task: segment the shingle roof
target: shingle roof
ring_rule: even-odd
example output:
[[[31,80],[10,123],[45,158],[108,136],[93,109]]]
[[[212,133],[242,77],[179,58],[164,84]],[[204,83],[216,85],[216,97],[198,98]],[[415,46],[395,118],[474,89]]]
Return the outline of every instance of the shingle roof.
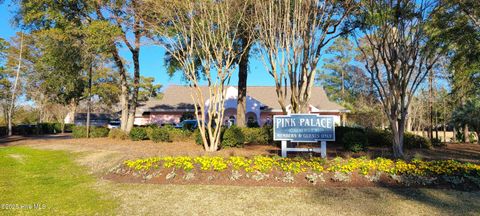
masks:
[[[139,109],[142,112],[167,111],[193,111],[194,109],[193,101],[191,97],[191,89],[187,86],[175,85],[171,85],[164,91],[162,99],[153,99],[148,101],[140,106]],[[282,110],[278,102],[274,86],[248,86],[246,94],[261,102],[267,109],[276,110]],[[344,107],[333,102],[330,101],[322,87],[313,87],[311,99],[310,101],[311,105],[322,111],[345,111]],[[201,90],[204,95],[208,94],[208,86],[202,86]],[[291,94],[287,94],[287,103],[289,100]]]
[[[118,118],[115,114],[97,113],[90,113],[90,119],[93,120],[112,120]],[[87,118],[87,113],[76,113],[75,116],[75,120],[86,120]]]
[[[247,88],[247,95],[251,96],[259,101],[264,105],[271,109],[280,110],[281,108],[279,104],[274,86],[253,86]],[[310,100],[310,104],[320,110],[344,110],[346,109],[342,106],[330,101],[327,96],[323,88],[321,87],[312,87],[312,95]],[[287,94],[286,101],[289,105],[290,95],[290,90]]]

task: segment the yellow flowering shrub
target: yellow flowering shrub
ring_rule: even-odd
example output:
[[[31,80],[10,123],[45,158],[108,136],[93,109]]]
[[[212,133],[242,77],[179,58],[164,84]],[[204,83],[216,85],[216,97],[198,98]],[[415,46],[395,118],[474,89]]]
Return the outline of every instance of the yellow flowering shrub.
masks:
[[[253,170],[255,170],[264,173],[272,171],[272,169],[274,166],[278,166],[278,160],[274,159],[273,157],[261,156],[255,156],[253,159],[253,167],[252,165]]]
[[[222,157],[211,157],[204,156],[200,157],[197,157],[193,159],[194,162],[199,165],[201,170],[208,171],[208,170],[221,171],[222,171],[228,168],[227,164]]]
[[[135,171],[146,171],[164,168],[169,168],[182,169],[186,171],[191,171],[197,169],[204,171],[216,171],[220,172],[229,169],[238,170],[248,172],[257,172],[268,173],[274,171],[289,172],[294,174],[310,172],[338,172],[347,174],[356,172],[362,175],[371,175],[375,173],[381,173],[401,175],[432,176],[445,175],[449,176],[458,175],[467,175],[480,176],[480,164],[466,163],[453,160],[443,160],[429,161],[415,160],[409,161],[399,160],[395,161],[390,159],[382,158],[369,159],[365,157],[344,159],[339,157],[330,160],[326,160],[319,158],[306,159],[300,158],[285,158],[265,156],[256,156],[252,158],[241,157],[237,156],[226,158],[215,156],[203,156],[199,157],[179,156],[174,157],[168,156],[166,157],[156,157],[134,160],[128,160],[124,162],[125,166]]]

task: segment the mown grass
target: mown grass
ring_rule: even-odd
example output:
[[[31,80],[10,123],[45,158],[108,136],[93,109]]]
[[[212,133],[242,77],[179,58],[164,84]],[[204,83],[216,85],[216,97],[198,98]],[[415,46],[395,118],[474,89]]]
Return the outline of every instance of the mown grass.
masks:
[[[124,215],[254,215],[328,215],[336,216],[341,215],[377,215],[381,216],[390,215],[410,216],[415,215],[447,215],[478,216],[480,211],[480,193],[438,189],[418,188],[348,187],[303,188],[299,187],[259,187],[208,185],[165,185],[143,184],[107,184],[105,189],[112,193],[121,200],[120,212]]]
[[[2,147],[0,151],[0,215],[92,215],[96,214],[105,215],[113,214],[117,203],[105,195],[93,189],[95,182],[94,177],[87,174],[86,170],[73,162],[72,154],[61,151],[52,151],[38,150],[22,147]],[[4,205],[9,204],[29,206],[39,204],[40,209],[5,209],[13,207]]]
[[[82,151],[82,154],[61,151],[37,150],[24,147],[0,147],[0,204],[45,204],[47,209],[37,210],[0,210],[0,215],[147,215],[407,215],[477,215],[480,210],[480,191],[463,191],[420,188],[401,188],[367,187],[355,188],[327,187],[323,188],[230,186],[218,185],[170,185],[117,183],[99,179],[87,174],[87,169],[98,170],[99,164],[106,163],[110,164],[113,158],[122,156],[114,155],[106,157],[97,157],[98,152]],[[76,159],[84,160],[90,158],[86,168],[75,164]],[[75,145],[76,149],[83,145]]]

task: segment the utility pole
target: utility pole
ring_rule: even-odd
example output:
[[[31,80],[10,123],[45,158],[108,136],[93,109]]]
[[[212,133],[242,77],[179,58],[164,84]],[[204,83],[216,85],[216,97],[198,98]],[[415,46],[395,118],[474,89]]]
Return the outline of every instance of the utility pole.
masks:
[[[12,136],[12,130],[13,112],[16,96],[17,87],[19,78],[22,60],[23,44],[23,32],[21,32],[20,47],[20,51],[19,55],[18,64],[16,72],[16,75],[12,92],[11,102],[8,110],[8,114],[7,118],[8,122],[8,136]]]

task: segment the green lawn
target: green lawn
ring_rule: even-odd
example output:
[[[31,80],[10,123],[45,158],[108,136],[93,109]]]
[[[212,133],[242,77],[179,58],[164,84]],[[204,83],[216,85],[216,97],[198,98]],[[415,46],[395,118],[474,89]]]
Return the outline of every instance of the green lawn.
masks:
[[[48,151],[19,147],[4,147],[0,149],[0,215],[10,214],[59,215],[72,215],[113,214],[117,202],[110,199],[107,199],[105,195],[94,190],[93,187],[95,180],[93,176],[87,175],[85,169],[74,163],[72,154],[61,151]],[[9,204],[28,205],[40,204],[39,207],[46,207],[42,209],[4,209],[11,206],[1,206],[3,204]]]
[[[107,157],[101,152],[84,152],[80,154],[62,151],[38,150],[22,147],[0,147],[0,204],[21,204],[25,205],[42,204],[46,205],[46,209],[38,210],[0,210],[0,215],[147,215],[344,215],[480,215],[480,191],[463,191],[419,188],[392,188],[376,187],[354,188],[349,187],[343,188],[330,187],[320,188],[280,187],[256,187],[236,186],[131,184],[117,183],[99,179],[87,174],[88,169],[96,170],[97,164],[112,160],[115,154]],[[89,158],[89,164],[84,167],[77,165],[76,161]]]

